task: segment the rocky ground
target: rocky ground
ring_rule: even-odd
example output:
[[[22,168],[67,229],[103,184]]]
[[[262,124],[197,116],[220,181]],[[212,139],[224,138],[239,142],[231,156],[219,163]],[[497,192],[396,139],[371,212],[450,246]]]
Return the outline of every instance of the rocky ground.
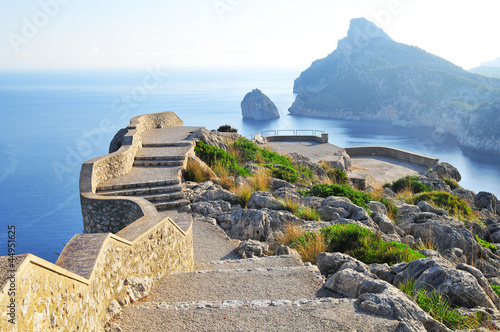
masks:
[[[493,194],[485,192],[476,193],[462,188],[453,189],[441,179],[448,178],[460,181],[460,174],[452,165],[441,163],[428,173],[420,175],[419,180],[434,189],[447,192],[466,200],[478,217],[473,223],[453,218],[445,211],[425,202],[414,205],[396,199],[396,194],[386,187],[383,191],[384,197],[393,201],[399,209],[397,215],[391,219],[384,204],[376,201],[369,202],[369,211],[356,205],[344,197],[304,197],[299,191],[304,185],[296,185],[277,179],[270,179],[270,191],[254,191],[244,209],[239,196],[213,181],[200,183],[184,182],[184,194],[191,203],[191,213],[194,220],[196,267],[199,273],[170,276],[159,282],[156,289],[144,304],[128,310],[113,323],[114,329],[135,330],[126,318],[158,321],[155,314],[170,322],[172,330],[183,329],[173,317],[184,321],[190,329],[209,329],[249,330],[291,328],[298,330],[326,328],[341,331],[355,330],[372,331],[445,331],[449,329],[435,320],[399,289],[401,283],[412,278],[416,289],[424,287],[428,290],[439,291],[460,314],[468,316],[480,315],[488,319],[477,330],[500,330],[500,299],[490,285],[500,286],[500,258],[495,247],[500,249],[500,203]],[[314,282],[303,268],[316,268],[289,262],[283,266],[266,256],[279,257],[293,261],[296,252],[290,247],[276,245],[276,239],[282,234],[286,224],[299,225],[308,230],[316,230],[320,227],[339,224],[356,224],[379,234],[383,240],[404,243],[417,250],[426,256],[408,263],[388,264],[365,264],[348,255],[337,252],[320,253],[317,259],[318,279]],[[302,206],[314,208],[320,212],[321,221],[306,221],[283,209],[283,200],[292,200]],[[483,247],[477,238],[493,243],[493,250]],[[241,177],[234,180],[237,185],[243,185],[249,179]],[[210,272],[219,269],[230,271],[223,274]],[[262,315],[270,315],[269,322],[264,323]],[[245,271],[253,271],[251,276],[239,275]],[[184,303],[185,312],[179,311],[179,303]],[[157,330],[166,329],[165,325],[155,325]],[[290,270],[301,272],[291,277]],[[257,266],[254,262],[255,257],[261,257]],[[212,310],[225,307],[228,311]],[[319,172],[320,167],[309,166]],[[172,288],[165,285],[182,285]]]

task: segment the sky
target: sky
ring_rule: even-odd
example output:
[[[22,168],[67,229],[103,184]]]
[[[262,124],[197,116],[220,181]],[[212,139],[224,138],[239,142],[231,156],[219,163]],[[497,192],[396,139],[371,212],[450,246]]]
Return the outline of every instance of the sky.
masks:
[[[169,68],[202,68],[227,69],[307,68],[314,60],[325,57],[336,49],[338,40],[346,36],[351,18],[364,17],[378,25],[396,41],[416,46],[446,59],[466,69],[500,58],[500,45],[498,38],[500,23],[498,16],[500,5],[498,0],[301,0],[103,0],[15,0],[0,0],[0,70],[37,69],[99,69],[142,68],[146,66],[159,66]]]

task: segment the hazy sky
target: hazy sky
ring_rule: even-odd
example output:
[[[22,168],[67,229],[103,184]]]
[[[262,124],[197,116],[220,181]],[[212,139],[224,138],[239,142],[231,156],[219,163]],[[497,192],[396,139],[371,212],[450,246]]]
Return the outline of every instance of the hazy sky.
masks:
[[[175,67],[258,68],[277,67],[306,68],[316,59],[325,57],[336,48],[338,40],[346,36],[351,18],[364,17],[372,21],[382,28],[396,41],[417,46],[468,69],[500,57],[500,45],[499,41],[500,23],[498,16],[500,5],[499,0],[312,0],[146,0],[140,1],[118,0],[0,0],[0,69],[39,68],[113,68],[154,66]]]

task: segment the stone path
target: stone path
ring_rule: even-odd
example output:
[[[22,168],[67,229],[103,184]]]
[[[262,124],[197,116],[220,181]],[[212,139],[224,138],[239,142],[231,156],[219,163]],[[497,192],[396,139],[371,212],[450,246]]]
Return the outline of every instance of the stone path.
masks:
[[[321,161],[333,162],[337,162],[343,158],[345,150],[342,148],[329,143],[322,143],[310,141],[276,141],[276,142],[267,142],[273,149],[273,150],[281,154],[290,153],[296,153],[309,158],[312,162],[317,163]]]
[[[132,169],[127,175],[111,179],[101,184],[95,192],[100,195],[111,196],[132,196],[141,197],[151,202],[156,207],[157,211],[169,216],[180,216],[175,211],[189,205],[189,201],[185,199],[180,183],[182,166],[187,153],[192,147],[193,141],[187,138],[201,127],[169,127],[147,131],[141,134],[143,146],[136,155]],[[190,225],[191,220],[185,220],[188,216],[182,216],[174,220],[184,229]]]
[[[237,246],[237,242],[230,240],[218,226],[195,220],[193,224],[196,271],[171,274],[160,280],[153,288],[148,297],[125,308],[110,323],[119,325],[123,332],[130,331],[282,331],[286,330],[303,331],[317,330],[344,331],[396,331],[399,322],[360,313],[356,310],[353,299],[343,298],[322,287],[323,279],[315,266],[305,266],[296,256],[275,256],[247,259],[238,259],[234,251]]]

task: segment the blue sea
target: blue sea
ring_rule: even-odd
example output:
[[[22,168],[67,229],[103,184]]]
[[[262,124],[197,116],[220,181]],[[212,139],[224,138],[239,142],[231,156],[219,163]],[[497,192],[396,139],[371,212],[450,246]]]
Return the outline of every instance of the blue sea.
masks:
[[[0,142],[0,208],[1,218],[0,241],[0,255],[7,255],[7,226],[16,225],[16,254],[32,253],[54,263],[65,244],[75,235],[83,231],[78,184],[81,163],[89,159],[107,153],[109,144],[117,130],[126,126],[134,115],[173,110],[188,126],[204,126],[208,129],[214,129],[225,123],[239,129],[239,133],[249,137],[267,130],[321,130],[329,133],[329,143],[341,146],[386,145],[437,157],[456,166],[462,174],[461,186],[476,191],[490,191],[500,197],[500,156],[496,156],[460,149],[454,140],[427,129],[393,127],[386,123],[319,119],[290,116],[287,111],[295,98],[292,92],[293,82],[301,71],[188,71],[147,69],[134,71],[48,71],[0,72],[0,105],[1,119]],[[240,103],[246,93],[257,87],[274,101],[281,114],[280,119],[262,122],[242,120]]]

